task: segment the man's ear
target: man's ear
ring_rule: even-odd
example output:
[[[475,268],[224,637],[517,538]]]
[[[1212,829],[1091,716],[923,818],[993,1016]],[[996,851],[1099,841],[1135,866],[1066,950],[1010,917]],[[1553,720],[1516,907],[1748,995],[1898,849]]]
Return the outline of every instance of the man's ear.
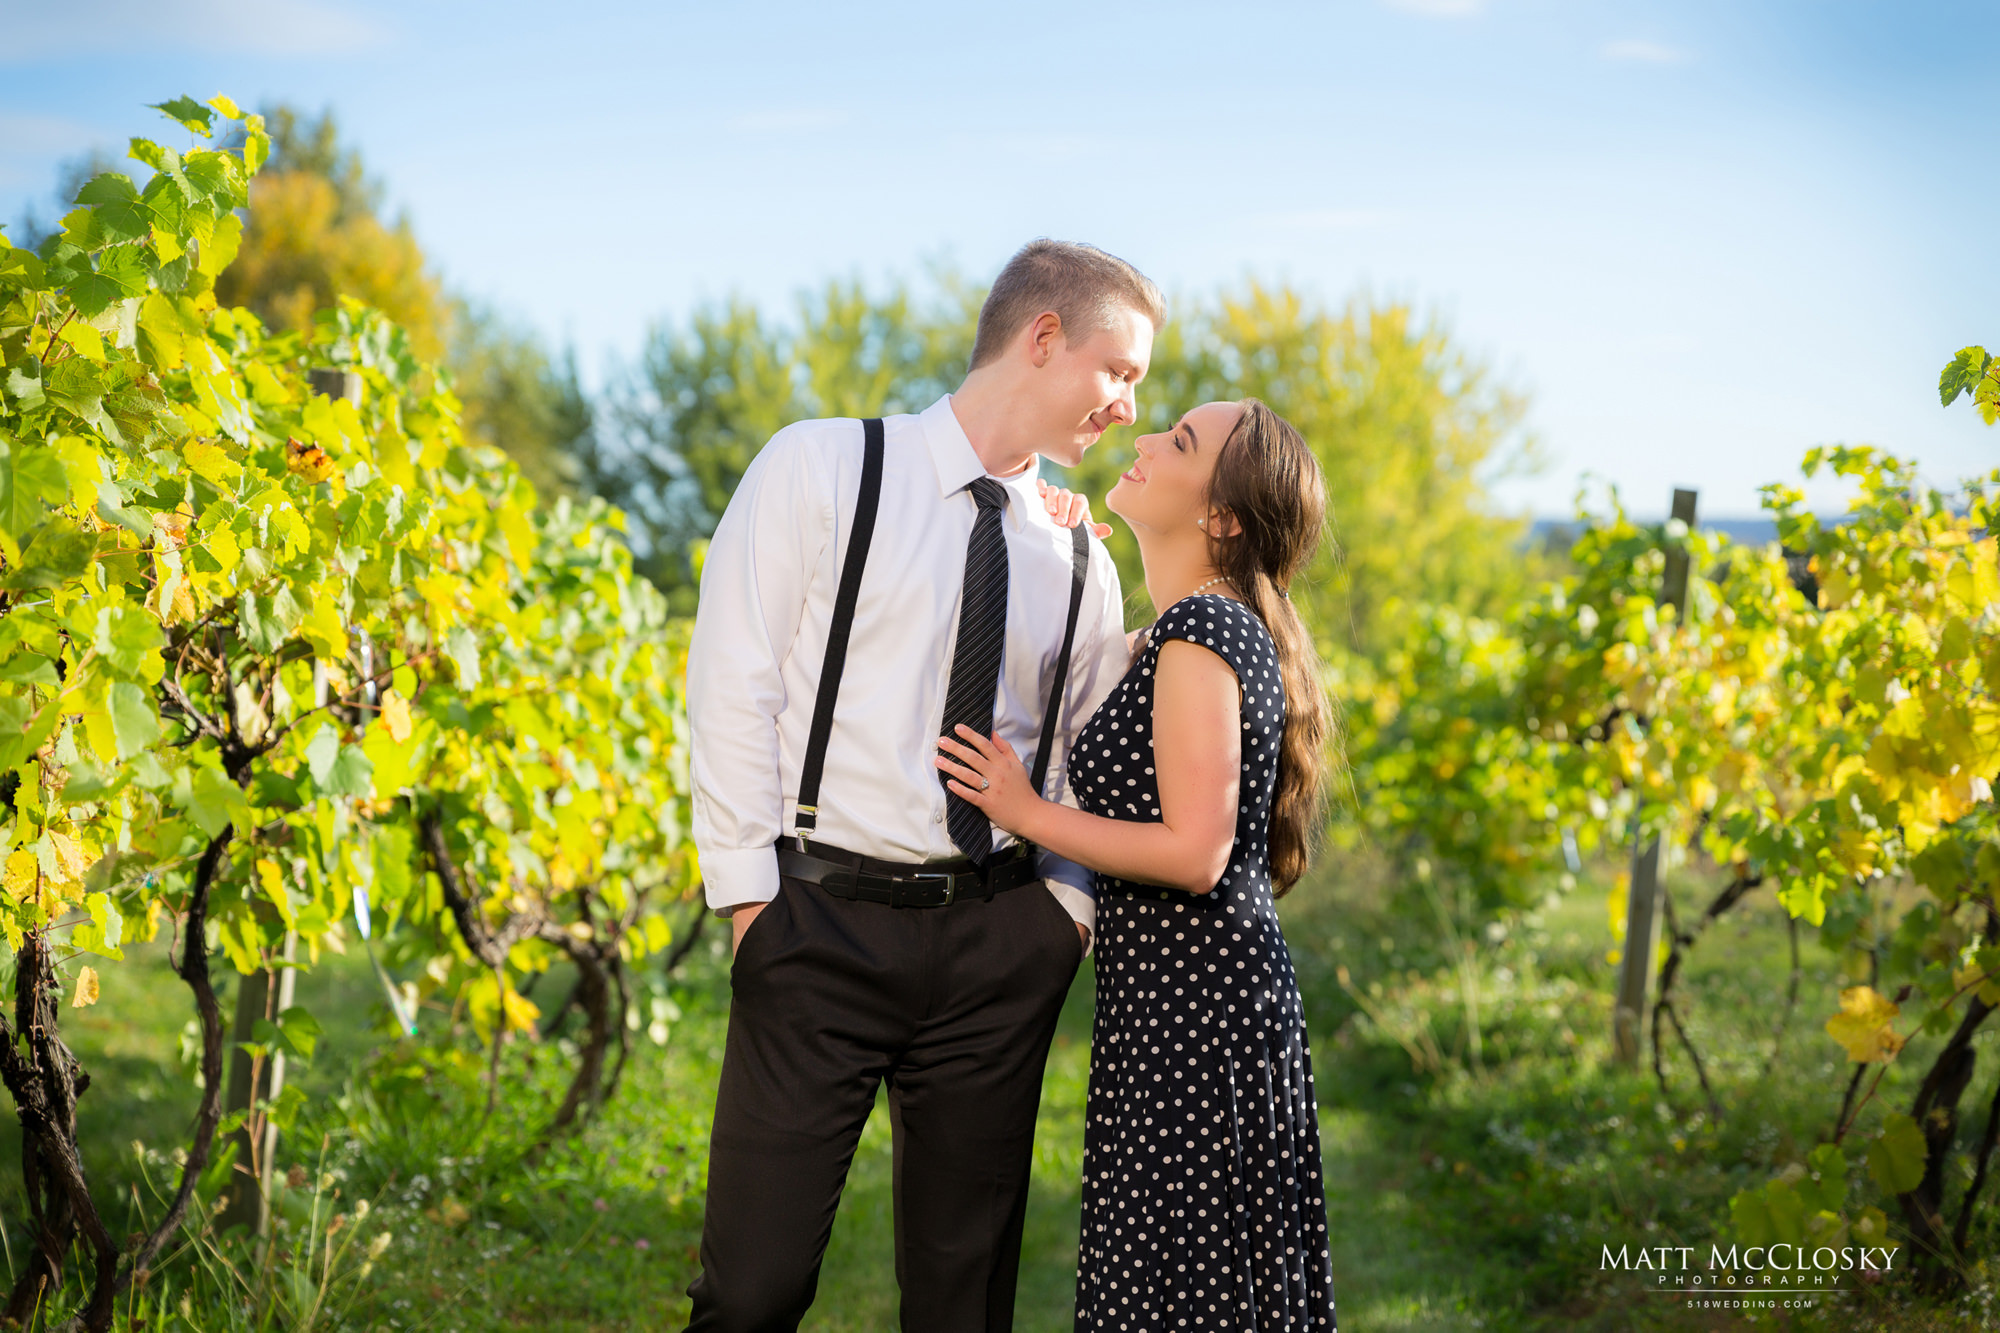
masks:
[[[1044,311],[1028,327],[1026,333],[1030,341],[1030,361],[1037,369],[1045,366],[1052,358],[1059,342],[1063,337],[1061,316],[1052,311]]]

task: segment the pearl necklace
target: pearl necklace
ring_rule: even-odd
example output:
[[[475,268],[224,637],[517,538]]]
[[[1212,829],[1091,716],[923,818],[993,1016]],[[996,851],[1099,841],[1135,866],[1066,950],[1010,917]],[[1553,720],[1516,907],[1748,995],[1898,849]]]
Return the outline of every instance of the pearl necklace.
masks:
[[[1191,596],[1201,593],[1205,589],[1215,584],[1228,581],[1226,575],[1219,575],[1198,585],[1186,595]]]

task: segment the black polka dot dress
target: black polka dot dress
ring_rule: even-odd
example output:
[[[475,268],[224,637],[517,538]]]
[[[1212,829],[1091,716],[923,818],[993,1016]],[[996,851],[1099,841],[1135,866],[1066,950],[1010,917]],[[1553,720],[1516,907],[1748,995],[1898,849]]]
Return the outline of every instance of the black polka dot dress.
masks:
[[[1159,1330],[1318,1331],[1336,1326],[1313,1080],[1299,993],[1273,902],[1267,838],[1285,704],[1275,645],[1249,607],[1220,595],[1195,595],[1162,614],[1125,676],[1084,728],[1073,749],[1069,778],[1084,811],[1139,822],[1161,819],[1151,734],[1154,673],[1161,643],[1179,637],[1211,649],[1232,666],[1242,687],[1240,804],[1235,846],[1223,877],[1207,896],[1098,876],[1095,1025],[1085,1139],[1076,1329],[1121,1333]]]

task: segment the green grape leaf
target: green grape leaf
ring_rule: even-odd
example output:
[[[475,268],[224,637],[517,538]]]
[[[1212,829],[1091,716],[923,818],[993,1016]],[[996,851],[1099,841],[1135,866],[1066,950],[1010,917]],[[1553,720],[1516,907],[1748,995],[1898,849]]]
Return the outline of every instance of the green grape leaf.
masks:
[[[68,295],[80,313],[87,318],[95,318],[115,302],[145,291],[143,259],[137,258],[138,251],[128,248],[130,259],[120,259],[118,251],[107,252],[96,271],[84,270],[68,285]]]
[[[292,1053],[308,1060],[312,1057],[323,1028],[307,1010],[300,1006],[293,1006],[280,1013],[277,1020],[279,1036]]]
[[[23,590],[58,587],[79,577],[89,568],[96,546],[95,539],[64,520],[57,519],[42,526],[21,551],[19,564],[0,579],[0,588]]]
[[[152,219],[130,179],[120,173],[108,172],[95,176],[80,189],[75,199],[75,203],[94,207],[96,225],[103,236],[111,240],[136,240],[150,235]]]
[[[321,789],[327,794],[360,797],[371,797],[374,791],[372,764],[360,746],[341,746]]]
[[[149,655],[165,644],[165,639],[159,624],[152,616],[134,606],[114,606],[101,609],[94,626],[93,649],[115,674],[125,677],[143,676]]]
[[[210,839],[218,836],[230,823],[244,828],[252,822],[251,811],[243,792],[220,771],[203,766],[183,770],[177,775],[171,798]]]
[[[1928,1146],[1920,1128],[1911,1117],[1897,1112],[1887,1116],[1882,1134],[1868,1149],[1868,1168],[1873,1181],[1887,1194],[1903,1194],[1915,1189],[1924,1177],[1928,1153]]]
[[[1940,377],[1939,390],[1941,404],[1948,407],[1963,393],[1973,389],[1985,373],[1990,358],[1982,347],[1972,346],[1960,350],[1945,367]]]
[[[372,843],[372,861],[374,873],[374,900],[386,912],[395,912],[411,893],[413,881],[414,843],[410,829],[403,825],[388,825],[377,830]]]
[[[269,158],[271,141],[269,134],[263,129],[261,117],[252,117],[242,149],[246,170],[254,175]]]
[[[59,687],[61,683],[49,658],[40,654],[29,652],[12,657],[0,664],[0,679],[16,684],[44,686],[52,688]]]
[[[1846,1198],[1848,1164],[1840,1148],[1833,1144],[1824,1144],[1814,1149],[1808,1158],[1809,1177],[1799,1181],[1797,1187],[1808,1211],[1838,1213],[1842,1210]]]
[[[0,770],[10,769],[22,762],[28,752],[26,732],[33,715],[31,704],[25,696],[0,696]]]
[[[308,1104],[307,1093],[296,1083],[287,1083],[277,1096],[269,1101],[267,1114],[271,1123],[283,1134],[290,1134],[293,1130],[298,1117]]]
[[[122,937],[124,923],[123,918],[106,892],[94,892],[87,897],[86,905],[90,918],[89,922],[77,924],[72,933],[71,942],[75,948],[116,960],[122,960],[123,955],[118,946]]]
[[[38,358],[25,355],[21,360],[8,367],[4,379],[0,381],[9,397],[13,399],[18,411],[26,412],[43,405],[45,398],[42,387],[42,367]]]
[[[385,798],[399,792],[410,783],[412,762],[417,748],[417,740],[399,744],[385,727],[377,725],[368,729],[362,748],[371,765],[376,793]]]
[[[476,688],[481,681],[480,659],[477,638],[469,628],[462,626],[450,630],[445,637],[444,647],[447,655],[456,667],[460,687],[468,689]]]
[[[242,237],[242,220],[232,212],[215,223],[210,240],[199,248],[196,267],[198,272],[210,277],[218,276],[236,258]]]
[[[67,495],[67,476],[55,451],[49,448],[8,442],[0,438],[0,528],[18,541],[26,538],[44,519],[47,504],[60,503]]]
[[[152,538],[154,530],[154,524],[150,513],[143,508],[123,505],[114,498],[115,492],[107,488],[101,492],[94,510],[102,520],[126,528],[144,539]]]
[[[259,652],[273,652],[289,640],[303,618],[303,612],[289,585],[284,585],[269,599],[259,597],[247,590],[242,593],[240,600],[242,624],[246,638]]]
[[[129,758],[152,745],[162,733],[157,707],[150,693],[140,685],[127,681],[113,683],[108,693],[109,708],[118,756],[121,760]]]
[[[305,757],[314,782],[324,788],[329,780],[341,748],[337,730],[331,726],[322,726],[314,735],[305,750]]]
[[[150,108],[158,110],[191,131],[206,137],[211,134],[214,110],[184,95],[159,104],[148,104]]]

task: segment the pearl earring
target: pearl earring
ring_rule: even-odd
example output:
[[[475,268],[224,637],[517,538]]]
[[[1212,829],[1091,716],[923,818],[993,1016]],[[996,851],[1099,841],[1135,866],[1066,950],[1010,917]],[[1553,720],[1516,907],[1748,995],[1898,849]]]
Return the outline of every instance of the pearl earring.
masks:
[[[1197,527],[1205,527],[1205,520],[1201,519],[1197,519]]]

